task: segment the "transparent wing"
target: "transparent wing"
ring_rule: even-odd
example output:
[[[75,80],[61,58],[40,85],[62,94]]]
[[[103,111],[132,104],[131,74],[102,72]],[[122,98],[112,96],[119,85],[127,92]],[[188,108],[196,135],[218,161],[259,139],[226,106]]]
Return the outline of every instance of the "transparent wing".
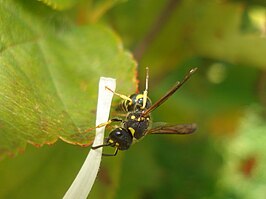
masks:
[[[148,130],[146,134],[182,134],[189,134],[193,133],[197,129],[197,125],[193,123],[194,124],[176,124],[158,123],[154,123],[153,127],[152,128]]]

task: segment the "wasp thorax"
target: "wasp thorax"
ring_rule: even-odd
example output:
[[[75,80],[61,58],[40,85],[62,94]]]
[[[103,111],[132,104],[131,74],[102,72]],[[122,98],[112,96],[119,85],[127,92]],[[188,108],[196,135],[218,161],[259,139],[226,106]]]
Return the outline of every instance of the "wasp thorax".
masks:
[[[136,112],[131,112],[127,114],[126,121],[123,126],[125,129],[129,129],[131,133],[134,138],[139,139],[144,136],[150,124],[150,116],[144,117],[142,115],[142,111],[134,111]]]
[[[120,150],[127,150],[130,146],[132,143],[133,138],[130,132],[123,128],[117,128],[110,132],[110,133],[106,141],[106,142],[111,144],[110,146],[116,147]]]

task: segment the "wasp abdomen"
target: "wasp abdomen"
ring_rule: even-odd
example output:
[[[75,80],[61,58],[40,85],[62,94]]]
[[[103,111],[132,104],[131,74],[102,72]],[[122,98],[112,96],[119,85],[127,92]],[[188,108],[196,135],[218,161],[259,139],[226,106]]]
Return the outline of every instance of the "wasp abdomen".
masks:
[[[110,132],[110,133],[107,139],[106,140],[107,143],[110,143],[110,146],[116,147],[120,150],[127,150],[131,145],[133,140],[133,136],[131,134],[127,129],[123,128],[119,127],[121,128],[117,128]]]

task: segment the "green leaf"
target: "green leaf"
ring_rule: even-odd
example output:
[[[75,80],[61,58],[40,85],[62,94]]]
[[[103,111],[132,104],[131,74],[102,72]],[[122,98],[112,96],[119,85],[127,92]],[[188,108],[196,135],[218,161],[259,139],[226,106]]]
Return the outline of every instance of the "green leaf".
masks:
[[[0,44],[0,141],[0,156],[8,153],[12,154],[24,148],[27,142],[39,146],[53,143],[59,138],[69,143],[88,146],[94,137],[94,132],[83,133],[86,128],[95,126],[95,114],[99,76],[106,76],[116,78],[119,92],[130,93],[134,91],[133,81],[135,81],[135,63],[129,53],[125,52],[119,39],[112,31],[102,25],[96,25],[78,26],[74,24],[65,17],[47,8],[40,3],[31,4],[15,3],[17,1],[0,1],[0,18],[1,22],[0,33],[1,37]],[[54,16],[48,20],[47,20],[47,16]]]

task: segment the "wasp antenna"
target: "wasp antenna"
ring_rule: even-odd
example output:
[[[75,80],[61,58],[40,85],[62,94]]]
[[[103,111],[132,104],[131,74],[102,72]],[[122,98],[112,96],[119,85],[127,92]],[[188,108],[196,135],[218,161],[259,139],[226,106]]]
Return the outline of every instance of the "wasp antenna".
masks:
[[[146,67],[146,79],[145,86],[145,90],[148,91],[148,87],[149,77],[149,67]]]
[[[132,103],[132,99],[131,99],[128,97],[122,94],[120,94],[116,92],[109,88],[110,87],[105,86],[105,89],[109,90],[111,92],[115,95],[119,96],[121,98],[130,102],[131,103]]]
[[[145,85],[145,89],[143,93],[143,104],[142,109],[144,109],[146,105],[147,102],[148,90],[149,74],[149,69],[150,68],[146,67],[146,78]]]

